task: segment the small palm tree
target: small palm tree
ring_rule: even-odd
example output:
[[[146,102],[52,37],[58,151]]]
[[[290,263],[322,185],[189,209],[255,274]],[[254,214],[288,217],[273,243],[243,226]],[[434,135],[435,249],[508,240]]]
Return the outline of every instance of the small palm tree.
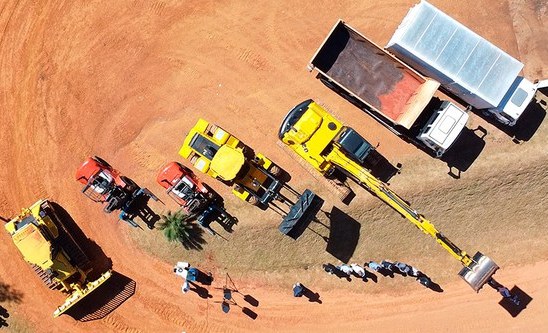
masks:
[[[175,212],[169,211],[164,215],[160,215],[162,221],[160,223],[158,227],[162,230],[166,238],[171,242],[178,241],[187,249],[196,249],[201,250],[205,240],[203,237],[203,231],[200,226],[196,222],[196,216],[187,214],[182,209]]]

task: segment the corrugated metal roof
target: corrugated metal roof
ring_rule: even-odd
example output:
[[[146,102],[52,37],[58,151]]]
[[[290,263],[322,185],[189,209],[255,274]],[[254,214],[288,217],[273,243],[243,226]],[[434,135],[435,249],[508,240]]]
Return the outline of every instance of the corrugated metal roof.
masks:
[[[523,64],[449,16],[425,1],[421,1],[410,10],[387,45],[388,49],[396,45],[417,57],[471,92],[480,97],[494,106],[498,106],[500,102],[512,84],[523,67]]]

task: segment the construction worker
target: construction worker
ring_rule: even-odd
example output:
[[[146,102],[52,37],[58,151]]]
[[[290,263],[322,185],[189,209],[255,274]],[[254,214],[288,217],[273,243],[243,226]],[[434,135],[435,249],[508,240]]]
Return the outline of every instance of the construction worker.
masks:
[[[395,262],[394,264],[402,274],[411,275],[409,274],[411,271],[411,267],[408,265],[404,263],[399,262]]]
[[[391,272],[395,271],[393,270],[394,268],[394,264],[386,260],[383,260],[381,263],[382,267],[387,270]]]
[[[374,261],[369,261],[369,263],[364,263],[364,266],[366,266],[375,271],[378,272],[382,269],[382,266],[376,262]]]
[[[298,282],[293,285],[293,291],[294,297],[302,297],[304,293],[304,286],[299,282]]]
[[[366,281],[367,281],[366,272],[364,268],[354,263],[349,266],[352,268],[353,273],[360,277]]]
[[[351,275],[353,271],[352,267],[348,265],[343,263],[342,265],[336,266],[339,270],[348,275]]]

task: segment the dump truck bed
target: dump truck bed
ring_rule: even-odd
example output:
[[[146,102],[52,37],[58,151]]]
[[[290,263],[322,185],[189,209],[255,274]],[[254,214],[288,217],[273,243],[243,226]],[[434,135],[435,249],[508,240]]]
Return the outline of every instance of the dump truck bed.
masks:
[[[375,111],[387,118],[392,123],[401,125],[406,128],[410,128],[432,98],[439,86],[438,82],[425,78],[356,31],[341,20],[339,20],[311,60],[310,68],[314,68],[329,80],[335,83]]]
[[[477,109],[497,107],[501,102],[511,87],[522,68],[523,64],[443,12],[425,1],[421,1],[410,10],[385,48],[420,72],[439,81],[443,87]]]

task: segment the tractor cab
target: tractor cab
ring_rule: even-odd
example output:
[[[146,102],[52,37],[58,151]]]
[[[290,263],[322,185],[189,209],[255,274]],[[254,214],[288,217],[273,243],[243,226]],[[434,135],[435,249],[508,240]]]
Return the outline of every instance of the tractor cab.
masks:
[[[115,186],[114,178],[109,173],[102,170],[91,177],[86,185],[82,190],[84,194],[95,202],[104,202],[107,196],[112,190]]]

